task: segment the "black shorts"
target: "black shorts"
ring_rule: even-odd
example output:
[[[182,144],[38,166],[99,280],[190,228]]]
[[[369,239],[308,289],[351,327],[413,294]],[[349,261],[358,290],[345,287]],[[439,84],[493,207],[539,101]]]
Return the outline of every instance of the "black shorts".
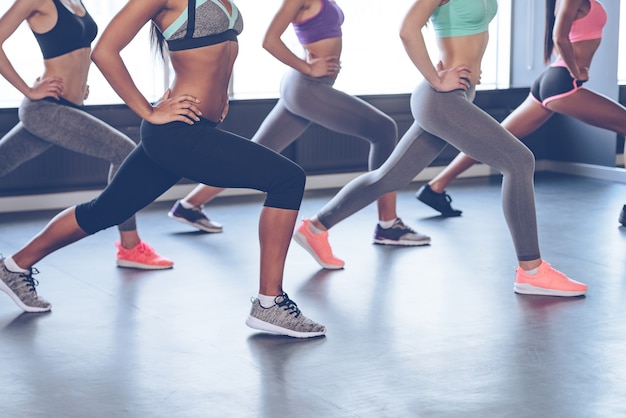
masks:
[[[540,104],[545,107],[550,101],[570,95],[582,88],[584,81],[574,79],[570,74],[566,67],[558,66],[552,66],[545,70],[534,82],[531,88],[531,97]]]

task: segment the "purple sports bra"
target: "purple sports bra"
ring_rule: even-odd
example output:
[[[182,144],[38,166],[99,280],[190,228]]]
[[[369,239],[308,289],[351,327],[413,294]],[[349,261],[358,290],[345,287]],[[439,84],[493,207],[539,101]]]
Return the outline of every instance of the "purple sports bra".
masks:
[[[344,15],[342,11],[334,1],[326,0],[321,0],[322,5],[320,12],[314,16],[306,20],[292,24],[299,42],[304,45],[326,39],[340,37],[342,36],[341,26],[344,20]]]

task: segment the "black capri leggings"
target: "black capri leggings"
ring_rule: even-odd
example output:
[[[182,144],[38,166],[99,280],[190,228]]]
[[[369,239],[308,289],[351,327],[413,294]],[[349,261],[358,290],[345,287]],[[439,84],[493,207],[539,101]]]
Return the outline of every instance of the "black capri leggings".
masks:
[[[223,188],[251,188],[267,193],[264,206],[299,211],[306,179],[304,171],[296,164],[272,150],[237,135],[216,128],[216,123],[203,119],[192,125],[181,122],[174,122],[163,125],[155,125],[143,120],[141,126],[141,142],[126,159],[110,183],[98,197],[91,201],[77,206],[76,215],[79,226],[87,233],[91,234],[118,224],[149,204],[184,177],[196,182]]]

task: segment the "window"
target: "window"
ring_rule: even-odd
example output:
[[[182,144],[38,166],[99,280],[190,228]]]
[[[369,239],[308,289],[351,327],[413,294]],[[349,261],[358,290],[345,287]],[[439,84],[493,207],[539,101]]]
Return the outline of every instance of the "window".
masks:
[[[139,88],[150,100],[158,99],[164,90],[164,77],[160,62],[155,58],[149,47],[149,25],[146,25],[132,42],[122,53],[128,68]],[[28,84],[32,84],[43,72],[43,59],[36,41],[25,21],[17,30],[4,44],[4,49],[9,59],[19,74]],[[96,66],[92,65],[90,71],[88,83],[90,87],[90,95],[85,104],[113,104],[122,102],[99,71]],[[125,5],[127,0],[84,0],[85,6],[98,25],[100,35],[112,17]],[[0,76],[0,107],[17,107],[24,96],[4,79]],[[0,2],[0,13],[4,14],[14,2],[12,1]]]
[[[393,6],[386,6],[378,0],[337,0],[346,15],[344,26],[344,47],[342,55],[342,72],[335,86],[351,94],[381,94],[410,93],[421,79],[421,75],[408,59],[399,38],[399,30],[403,17],[414,0],[393,0]],[[238,99],[277,97],[281,78],[287,68],[262,48],[261,43],[265,29],[282,1],[235,0],[244,17],[245,30],[239,39],[240,51],[233,74],[232,87],[233,98]],[[508,88],[511,9],[511,0],[499,0],[499,11],[490,28],[491,40],[483,62],[482,88]],[[161,96],[168,83],[161,64],[149,48],[149,25],[146,26],[122,53],[130,72],[141,91],[151,100],[156,100]],[[27,25],[23,23],[3,47],[18,72],[26,82],[31,83],[43,72],[42,58],[37,44]],[[122,102],[94,65],[89,74],[90,96],[86,104],[113,104]],[[98,24],[101,33],[109,21],[126,2],[126,0],[84,0],[84,4]],[[0,107],[17,107],[22,99],[22,94],[0,76]],[[282,38],[293,51],[302,50],[290,28]],[[425,31],[429,45],[435,45],[431,31],[428,27]],[[12,3],[7,1],[0,4],[0,13],[5,13]],[[431,58],[436,59],[434,49]]]
[[[393,0],[393,5],[375,0],[337,0],[345,15],[341,74],[337,80],[336,87],[351,94],[390,94],[411,92],[423,77],[410,61],[399,38],[399,31],[402,20],[414,0]],[[286,67],[260,47],[263,35],[280,2],[260,2],[256,0],[236,0],[245,20],[245,28],[240,38],[240,52],[233,75],[234,98],[267,97],[277,97],[279,84]],[[509,78],[511,10],[511,0],[499,0],[499,13],[490,26],[490,43],[483,62],[482,88],[509,88]],[[297,52],[302,50],[290,28],[283,36],[283,40],[292,51]],[[434,60],[437,56],[431,29],[426,28],[424,32]],[[268,7],[268,3],[272,4],[275,8]],[[245,18],[253,15],[255,19]]]

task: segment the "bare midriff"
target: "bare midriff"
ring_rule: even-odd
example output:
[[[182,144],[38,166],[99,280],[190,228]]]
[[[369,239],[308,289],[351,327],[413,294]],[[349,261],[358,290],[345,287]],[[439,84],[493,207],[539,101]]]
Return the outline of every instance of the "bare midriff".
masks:
[[[600,45],[601,39],[590,40],[581,41],[571,44],[574,51],[574,55],[579,68],[586,68],[588,69],[591,65],[594,55]],[[555,61],[559,61],[562,57],[557,56]]]
[[[480,84],[481,66],[481,62],[484,54],[487,47],[489,36],[488,32],[471,35],[441,38],[436,39],[440,53],[439,58],[443,64],[444,69],[450,69],[457,66],[463,65],[467,66],[471,69],[470,80],[470,84],[475,85]]]
[[[200,101],[197,105],[204,118],[215,122],[219,121],[228,100],[228,86],[234,63],[238,53],[238,43],[234,41],[227,41],[219,44],[181,51],[170,52],[170,58],[175,74],[174,80],[171,86],[172,97],[185,94],[191,95]]]
[[[70,52],[60,56],[44,60],[44,73],[41,78],[54,77],[58,77],[62,79],[63,90],[61,96],[65,99],[77,105],[82,105],[84,101],[86,92],[88,75],[91,62],[90,54],[91,48],[82,48]]]
[[[310,63],[312,60],[329,57],[336,57],[336,62],[340,64],[340,60],[342,49],[342,38],[339,37],[321,40],[310,44],[303,45],[306,53],[306,61]]]

